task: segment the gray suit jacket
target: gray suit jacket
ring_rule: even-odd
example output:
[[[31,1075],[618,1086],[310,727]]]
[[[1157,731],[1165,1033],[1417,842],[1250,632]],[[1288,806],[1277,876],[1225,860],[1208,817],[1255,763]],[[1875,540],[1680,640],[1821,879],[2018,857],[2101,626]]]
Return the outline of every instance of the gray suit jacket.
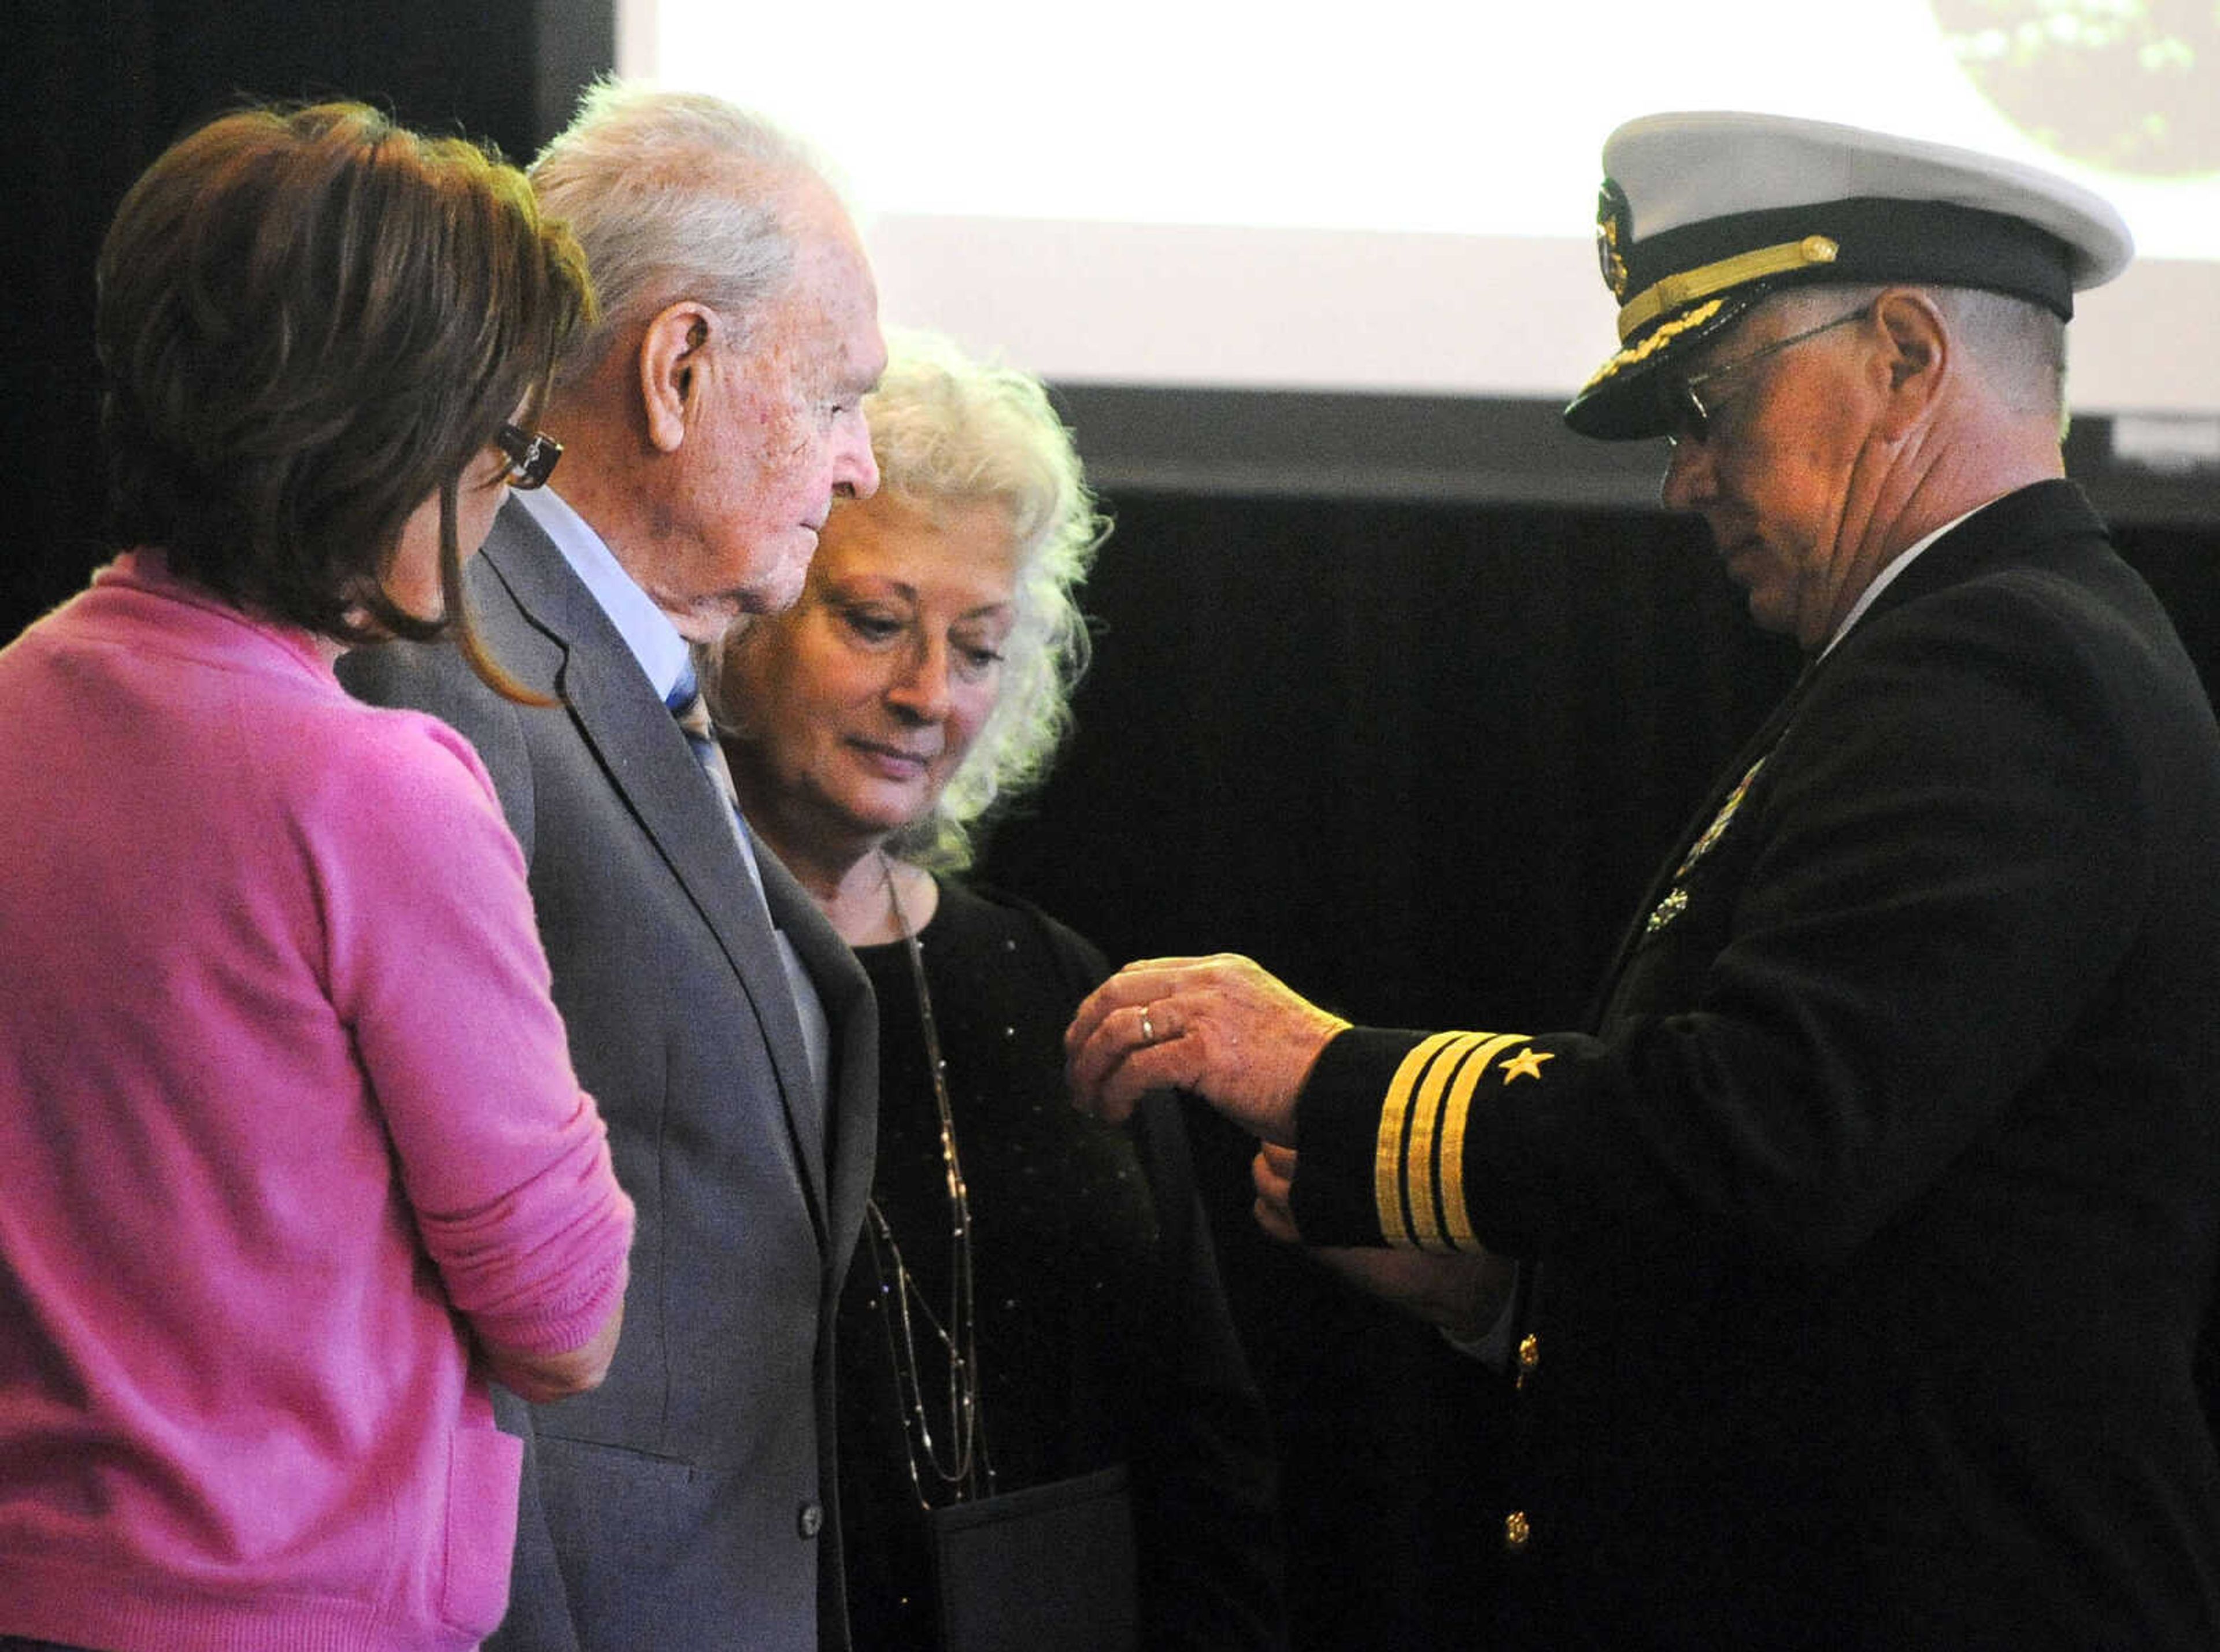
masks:
[[[365,700],[430,710],[472,739],[520,841],[575,1065],[608,1124],[616,1172],[639,1210],[623,1334],[608,1381],[596,1392],[543,1408],[508,1400],[502,1418],[528,1441],[510,1617],[490,1646],[524,1652],[845,1648],[832,1416],[833,1312],[870,1185],[876,1114],[876,1006],[855,958],[773,855],[759,854],[769,908],[815,981],[832,1028],[831,1117],[820,1129],[792,992],[720,802],[619,633],[536,523],[511,504],[467,572],[471,612],[493,653],[519,681],[562,702],[551,710],[519,707],[488,691],[450,646],[393,645],[350,654],[340,675]]]

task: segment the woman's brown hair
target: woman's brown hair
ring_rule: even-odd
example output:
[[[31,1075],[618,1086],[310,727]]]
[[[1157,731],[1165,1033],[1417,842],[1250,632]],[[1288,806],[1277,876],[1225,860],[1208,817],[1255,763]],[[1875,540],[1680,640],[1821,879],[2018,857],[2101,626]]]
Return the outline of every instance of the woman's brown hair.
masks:
[[[347,643],[452,634],[480,674],[507,690],[465,620],[455,515],[460,477],[520,408],[533,421],[563,343],[594,308],[583,258],[567,230],[542,218],[524,175],[469,141],[410,133],[361,104],[332,103],[287,110],[253,109],[222,116],[173,145],[135,183],[120,206],[98,258],[97,324],[113,529],[122,543],[160,547],[173,570],[233,604]],[[386,585],[404,522],[434,493],[441,499],[440,569],[446,617],[428,620],[402,608]]]

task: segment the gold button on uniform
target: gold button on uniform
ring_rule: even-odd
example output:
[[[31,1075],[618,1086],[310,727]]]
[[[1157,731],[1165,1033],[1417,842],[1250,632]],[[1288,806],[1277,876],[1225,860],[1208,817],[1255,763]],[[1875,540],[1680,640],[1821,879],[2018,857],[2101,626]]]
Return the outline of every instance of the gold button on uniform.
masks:
[[[1515,1385],[1521,1389],[1538,1366],[1540,1356],[1538,1336],[1530,1333],[1522,1339],[1518,1347],[1517,1355],[1518,1369]]]
[[[1504,1542],[1506,1551],[1515,1554],[1521,1552],[1526,1548],[1531,1537],[1531,1528],[1526,1516],[1522,1511],[1513,1511],[1506,1517],[1504,1523]]]

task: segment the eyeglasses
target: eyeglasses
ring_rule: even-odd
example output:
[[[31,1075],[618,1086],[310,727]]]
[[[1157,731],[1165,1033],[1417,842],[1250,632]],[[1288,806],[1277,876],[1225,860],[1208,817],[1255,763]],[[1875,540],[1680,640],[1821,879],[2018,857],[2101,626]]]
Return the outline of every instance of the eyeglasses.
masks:
[[[1738,392],[1733,390],[1712,394],[1707,401],[1699,387],[1737,372],[1768,357],[1867,316],[1870,305],[1774,341],[1708,371],[1667,383],[1661,390],[1668,421],[1667,440],[1676,447],[1686,442],[1702,444],[1709,439],[1718,411]]]
[[[510,489],[526,490],[538,489],[546,483],[563,452],[562,445],[543,433],[526,431],[512,424],[503,423],[496,441],[508,463],[505,480]]]

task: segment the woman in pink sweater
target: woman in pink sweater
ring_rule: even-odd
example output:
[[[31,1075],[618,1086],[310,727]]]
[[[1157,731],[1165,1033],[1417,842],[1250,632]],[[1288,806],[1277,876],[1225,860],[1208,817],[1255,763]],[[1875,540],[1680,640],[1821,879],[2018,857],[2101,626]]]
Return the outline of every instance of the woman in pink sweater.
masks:
[[[0,652],[0,1636],[118,1652],[470,1647],[504,1609],[521,1448],[492,1425],[489,1377],[542,1400],[594,1385],[614,1350],[631,1224],[594,1107],[571,1071],[515,847],[473,751],[440,722],[350,701],[331,672],[343,647],[459,628],[459,570],[510,486],[538,485],[559,449],[527,433],[559,342],[592,309],[576,246],[538,215],[523,178],[463,142],[421,139],[355,105],[229,115],[178,143],[127,195],[100,256],[97,321],[115,522],[127,550],[81,594]]]

